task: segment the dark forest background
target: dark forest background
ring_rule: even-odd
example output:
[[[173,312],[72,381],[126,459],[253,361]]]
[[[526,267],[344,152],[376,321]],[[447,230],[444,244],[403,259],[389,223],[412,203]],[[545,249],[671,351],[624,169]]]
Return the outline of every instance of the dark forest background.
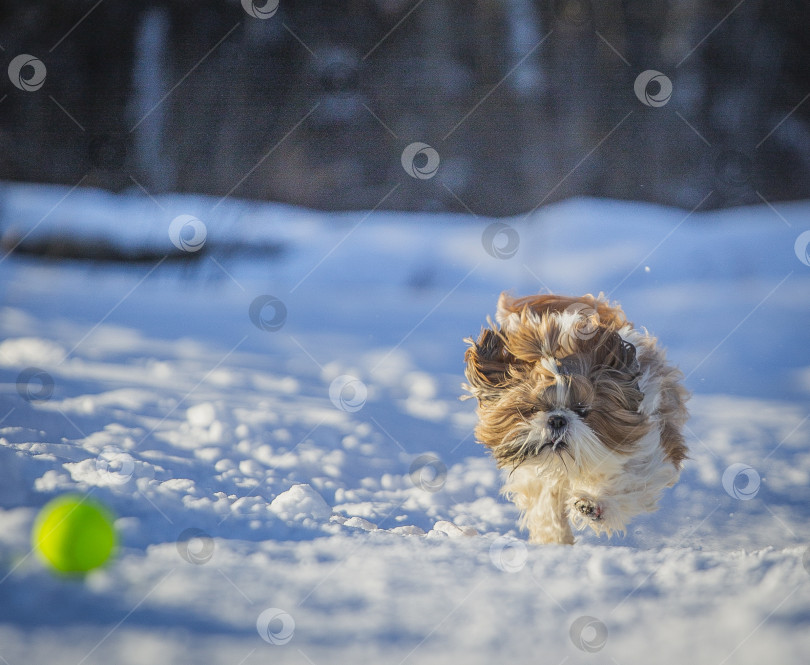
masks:
[[[810,190],[810,3],[797,0],[665,1],[437,0],[283,0],[271,18],[254,18],[238,0],[66,0],[39,2],[5,0],[0,6],[0,179],[94,186],[116,191],[140,187],[151,193],[177,191],[273,200],[329,209],[451,210],[486,215],[517,214],[577,194],[660,202],[685,207],[718,207],[807,197]],[[442,159],[435,178],[406,177],[400,159],[404,148],[415,141],[431,145]],[[17,54],[33,55],[48,68],[44,84],[37,91],[19,90],[4,73]],[[645,70],[658,70],[672,81],[672,97],[662,106],[647,106],[635,95],[634,80]]]

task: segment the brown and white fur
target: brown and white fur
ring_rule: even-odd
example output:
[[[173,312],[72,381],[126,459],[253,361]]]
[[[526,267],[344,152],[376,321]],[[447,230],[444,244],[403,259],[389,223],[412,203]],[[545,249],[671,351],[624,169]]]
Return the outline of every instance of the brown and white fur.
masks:
[[[467,339],[465,388],[478,400],[476,438],[490,449],[499,467],[505,469],[506,481],[502,490],[521,510],[521,526],[528,529],[532,543],[574,543],[570,522],[579,530],[589,525],[596,533],[623,532],[629,520],[641,512],[656,510],[662,490],[677,482],[687,451],[681,431],[688,415],[684,403],[688,397],[680,371],[666,362],[665,352],[647,332],[633,327],[618,304],[609,304],[604,297],[543,295],[515,298],[503,293],[499,300],[496,318],[476,339]]]

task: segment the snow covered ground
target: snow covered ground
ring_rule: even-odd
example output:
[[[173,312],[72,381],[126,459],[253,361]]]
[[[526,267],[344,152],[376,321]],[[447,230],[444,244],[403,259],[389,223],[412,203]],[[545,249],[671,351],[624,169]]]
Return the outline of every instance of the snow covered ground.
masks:
[[[61,237],[146,260],[127,264],[45,260],[4,252],[0,270],[0,662],[9,663],[424,663],[805,663],[810,643],[810,421],[810,269],[807,254],[810,202],[697,213],[617,201],[572,200],[544,208],[528,219],[495,220],[443,215],[382,213],[326,214],[283,206],[186,196],[111,195],[89,190],[7,184],[0,187],[0,236],[7,247],[40,248]],[[530,547],[516,528],[516,511],[498,496],[499,480],[493,464],[473,440],[474,404],[459,401],[465,335],[476,334],[501,291],[604,292],[622,303],[630,318],[660,337],[694,393],[687,432],[692,458],[657,513],[635,520],[628,535],[607,540],[584,532],[575,546]],[[55,578],[29,551],[29,531],[36,512],[50,497],[65,491],[88,492],[115,510],[122,543],[115,562],[81,580]],[[192,261],[174,259],[201,244]]]

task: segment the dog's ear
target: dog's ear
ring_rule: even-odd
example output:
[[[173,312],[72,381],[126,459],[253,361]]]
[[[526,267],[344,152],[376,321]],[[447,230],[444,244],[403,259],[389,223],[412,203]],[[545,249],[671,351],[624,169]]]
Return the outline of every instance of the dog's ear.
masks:
[[[465,354],[466,367],[465,375],[469,383],[465,388],[480,401],[495,398],[507,383],[510,361],[514,362],[514,358],[507,352],[504,334],[494,327],[483,329],[477,340],[468,337],[465,341],[470,345]]]
[[[594,350],[595,361],[594,366],[600,368],[609,368],[632,374],[636,374],[640,370],[635,346],[621,337],[616,331],[606,331],[598,341]]]
[[[519,308],[514,307],[517,300],[507,292],[505,291],[500,294],[497,304],[495,319],[502,330],[510,315],[519,312]]]
[[[639,385],[640,367],[635,346],[621,337],[616,331],[607,331],[594,349],[591,379],[603,385],[596,390],[606,395],[612,394],[612,409],[623,409],[629,412],[638,413],[644,397]],[[628,435],[625,440],[636,440]]]

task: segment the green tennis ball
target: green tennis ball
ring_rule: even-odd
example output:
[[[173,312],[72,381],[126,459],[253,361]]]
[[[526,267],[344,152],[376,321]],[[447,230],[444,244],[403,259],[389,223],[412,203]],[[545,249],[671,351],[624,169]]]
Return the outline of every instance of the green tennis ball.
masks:
[[[32,532],[32,545],[47,564],[62,573],[83,573],[103,565],[110,557],[115,547],[117,539],[111,513],[101,504],[87,497],[74,494],[65,494],[52,500],[44,506],[36,518]]]

